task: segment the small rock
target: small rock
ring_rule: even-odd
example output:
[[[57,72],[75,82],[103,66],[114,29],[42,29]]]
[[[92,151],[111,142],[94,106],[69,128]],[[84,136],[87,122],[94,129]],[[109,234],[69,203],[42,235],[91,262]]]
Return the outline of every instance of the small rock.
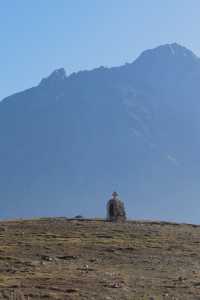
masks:
[[[67,255],[63,256],[59,256],[56,258],[63,260],[74,260],[79,258],[79,256],[71,255]]]
[[[83,266],[83,268],[88,274],[89,267],[87,264]]]
[[[181,276],[179,276],[178,279],[178,281],[182,282],[183,281],[187,279]]]
[[[53,262],[53,258],[47,255],[41,255],[41,259],[47,261],[51,262],[52,260]]]
[[[77,293],[78,291],[78,289],[74,288],[68,288],[66,291],[66,293]]]
[[[121,287],[120,283],[114,283],[110,286],[113,288],[121,288]]]
[[[93,258],[93,259],[88,260],[91,262],[97,262],[97,259]]]

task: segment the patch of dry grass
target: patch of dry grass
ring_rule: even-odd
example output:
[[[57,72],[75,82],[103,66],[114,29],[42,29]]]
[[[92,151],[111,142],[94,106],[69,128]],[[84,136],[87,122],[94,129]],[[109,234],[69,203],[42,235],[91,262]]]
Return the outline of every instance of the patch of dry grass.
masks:
[[[43,218],[42,219],[1,222],[0,249],[0,299],[8,299],[13,292],[23,300],[48,299],[65,299],[114,300],[118,299],[129,300],[148,300],[152,299],[156,300],[167,299],[196,300],[200,299],[200,227],[196,226],[154,222],[127,222],[120,225],[99,220],[69,220],[62,218],[53,219]]]

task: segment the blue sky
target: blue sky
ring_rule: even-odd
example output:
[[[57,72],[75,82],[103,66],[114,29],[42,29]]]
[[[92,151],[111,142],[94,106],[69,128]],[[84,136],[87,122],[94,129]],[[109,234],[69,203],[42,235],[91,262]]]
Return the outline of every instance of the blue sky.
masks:
[[[0,18],[1,22],[0,31],[1,46],[0,51],[0,63],[1,67],[0,80],[1,84],[0,99],[15,92],[28,88],[37,84],[41,78],[46,76],[57,68],[64,67],[67,73],[84,69],[91,69],[101,65],[114,66],[133,61],[143,50],[162,44],[173,42],[177,42],[193,50],[196,54],[200,55],[199,25],[200,0],[169,0],[165,1],[157,0],[42,0],[1,0],[0,7]]]

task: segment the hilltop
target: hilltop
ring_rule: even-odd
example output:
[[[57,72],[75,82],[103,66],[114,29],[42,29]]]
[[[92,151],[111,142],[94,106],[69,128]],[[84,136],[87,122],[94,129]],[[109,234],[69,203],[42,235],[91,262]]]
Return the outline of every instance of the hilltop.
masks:
[[[10,299],[14,295],[20,299],[50,299],[54,300],[63,299],[74,300],[79,299],[118,300],[151,300],[172,299],[189,300],[200,299],[200,271],[199,264],[200,254],[199,250],[200,240],[200,226],[162,222],[129,221],[122,224],[109,223],[103,220],[70,220],[63,218],[45,218],[34,220],[21,220],[0,222],[0,299]]]

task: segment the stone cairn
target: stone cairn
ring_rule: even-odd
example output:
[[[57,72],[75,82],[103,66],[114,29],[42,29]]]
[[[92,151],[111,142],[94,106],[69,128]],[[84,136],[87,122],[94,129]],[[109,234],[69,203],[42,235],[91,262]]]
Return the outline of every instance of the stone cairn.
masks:
[[[117,222],[122,222],[126,221],[126,215],[125,211],[124,204],[118,197],[117,191],[112,193],[112,198],[108,201],[107,206],[107,219],[108,221]]]

